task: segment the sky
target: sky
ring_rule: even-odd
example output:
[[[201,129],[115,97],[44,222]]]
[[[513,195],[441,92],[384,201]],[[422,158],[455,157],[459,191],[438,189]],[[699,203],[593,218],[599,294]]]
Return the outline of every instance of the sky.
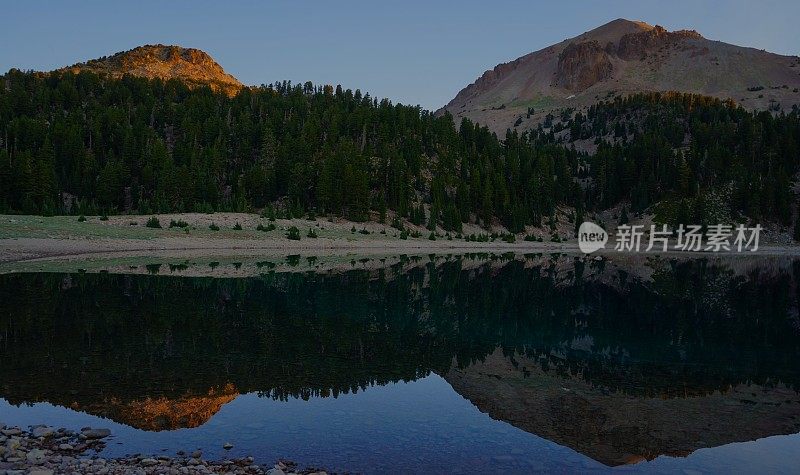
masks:
[[[597,1],[416,1],[218,1],[87,1],[67,2],[29,0],[8,2],[0,10],[0,73],[11,68],[49,70],[146,44],[174,44],[202,49],[242,82],[253,86],[283,80],[339,85],[398,102],[437,110],[487,69],[601,25],[616,18],[644,21],[671,29],[695,29],[708,38],[783,54],[800,55],[800,0],[669,1],[627,0]]]

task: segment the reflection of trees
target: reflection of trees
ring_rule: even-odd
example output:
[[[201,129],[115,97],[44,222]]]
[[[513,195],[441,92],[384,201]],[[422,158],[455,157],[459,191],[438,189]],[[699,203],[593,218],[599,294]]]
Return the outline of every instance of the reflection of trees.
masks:
[[[577,375],[594,384],[634,394],[680,395],[705,392],[744,382],[799,382],[795,366],[800,350],[800,338],[792,326],[797,310],[792,275],[735,277],[725,268],[698,261],[660,266],[648,285],[622,274],[612,285],[606,278],[613,268],[589,276],[581,261],[560,273],[547,261],[525,265],[519,261],[464,270],[458,260],[437,265],[429,263],[405,272],[390,268],[376,275],[359,270],[336,275],[302,274],[270,274],[250,279],[177,278],[160,276],[77,275],[0,275],[0,394],[13,402],[40,400],[61,401],[101,398],[178,397],[232,384],[240,391],[257,391],[272,398],[332,396],[398,380],[412,380],[432,372],[445,373],[454,361],[461,366],[483,358],[500,345],[509,356],[516,352],[538,357],[544,369]]]

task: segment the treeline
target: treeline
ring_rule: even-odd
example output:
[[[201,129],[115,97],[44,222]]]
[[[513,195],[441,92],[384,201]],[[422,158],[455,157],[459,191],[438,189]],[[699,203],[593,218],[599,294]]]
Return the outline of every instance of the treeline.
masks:
[[[627,200],[634,212],[655,208],[662,221],[703,223],[742,217],[790,224],[794,199],[790,186],[800,158],[800,114],[751,113],[727,101],[683,93],[640,94],[596,104],[585,115],[566,110],[530,133],[508,132],[501,140],[484,127],[465,119],[457,127],[449,115],[438,117],[429,112],[338,87],[283,83],[244,90],[233,99],[205,88],[190,89],[182,83],[129,77],[113,80],[90,73],[39,74],[11,70],[2,79],[0,90],[0,213],[69,214],[241,211],[276,210],[286,216],[334,214],[359,221],[376,217],[384,221],[391,210],[417,224],[459,231],[464,221],[486,225],[496,220],[518,233],[526,225],[550,222],[557,205],[574,206],[578,220],[586,210],[601,210]],[[592,156],[575,148],[579,141],[597,146]]]
[[[675,93],[651,93],[631,96],[597,104],[589,109],[587,115],[575,114],[557,128],[568,131],[559,135],[556,127],[548,130],[540,128],[537,135],[544,143],[561,143],[566,146],[579,141],[592,141],[598,146],[594,156],[585,160],[588,166],[583,175],[590,178],[586,192],[588,200],[601,209],[629,199],[633,210],[640,211],[659,203],[656,208],[667,223],[708,223],[741,215],[757,220],[776,221],[786,225],[791,223],[794,198],[790,185],[800,162],[800,117],[796,106],[790,114],[752,113],[728,101],[703,96]]]
[[[456,129],[450,116],[435,117],[432,113],[338,87],[282,83],[244,90],[233,99],[205,88],[191,89],[179,82],[126,77],[115,81],[90,73],[38,74],[13,70],[3,76],[0,91],[0,213],[68,214],[241,211],[275,208],[288,215],[335,214],[355,220],[368,220],[371,211],[384,219],[389,209],[416,223],[459,231],[463,222],[490,223],[494,218],[515,231],[553,215],[557,204],[581,205],[582,195],[572,178],[576,170],[576,154],[555,145],[535,146],[528,135],[509,134],[502,143],[484,127],[465,121]]]

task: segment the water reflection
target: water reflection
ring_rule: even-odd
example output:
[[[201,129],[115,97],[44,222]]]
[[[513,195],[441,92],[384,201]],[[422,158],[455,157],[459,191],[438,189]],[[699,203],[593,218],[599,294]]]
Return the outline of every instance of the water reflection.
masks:
[[[800,432],[798,296],[799,262],[676,260],[613,263],[563,256],[487,261],[476,259],[426,259],[377,269],[327,273],[268,273],[249,279],[180,278],[155,275],[71,274],[0,275],[0,396],[12,404],[47,402],[105,417],[136,428],[158,431],[201,426],[242,392],[278,400],[327,398],[401,381],[414,381],[435,373],[490,417],[572,448],[604,464],[615,465],[780,434]]]

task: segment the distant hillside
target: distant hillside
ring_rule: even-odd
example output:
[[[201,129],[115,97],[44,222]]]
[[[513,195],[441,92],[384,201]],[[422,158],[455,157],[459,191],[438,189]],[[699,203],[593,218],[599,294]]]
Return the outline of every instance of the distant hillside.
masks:
[[[450,118],[338,87],[283,83],[243,89],[234,97],[178,82],[166,88],[159,81],[127,75],[117,79],[92,73],[49,75],[11,70],[0,79],[0,210],[1,213],[96,214],[261,210],[267,217],[341,216],[356,221],[376,220],[395,227],[401,238],[413,236],[403,223],[426,227],[432,232],[466,233],[463,223],[476,224],[492,231],[530,234],[549,229],[552,241],[562,240],[558,225],[574,228],[588,214],[624,205],[629,213],[652,213],[668,224],[762,222],[778,222],[785,229],[798,220],[792,182],[800,169],[800,112],[785,114],[754,113],[712,97],[687,94],[643,93],[603,102],[586,111],[549,116],[533,132],[504,134],[499,141],[487,128],[466,120],[456,126]],[[586,76],[577,75],[570,88],[584,83]],[[800,223],[795,234],[800,241]]]
[[[159,78],[163,80],[178,79],[191,86],[208,85],[215,91],[222,92],[232,96],[244,87],[236,78],[229,74],[205,52],[197,49],[157,44],[141,46],[131,50],[73,65],[62,69],[76,73],[80,71],[89,71],[118,78],[126,74],[152,79]]]
[[[459,121],[463,116],[485,125],[502,135],[508,127],[522,131],[534,127],[549,113],[565,108],[583,109],[601,100],[636,92],[675,91],[706,95],[722,99],[731,99],[749,110],[791,110],[792,106],[800,103],[800,57],[784,56],[707,39],[695,31],[670,31],[645,23],[618,19],[593,30],[495,67],[459,92],[440,112],[447,110]]]

